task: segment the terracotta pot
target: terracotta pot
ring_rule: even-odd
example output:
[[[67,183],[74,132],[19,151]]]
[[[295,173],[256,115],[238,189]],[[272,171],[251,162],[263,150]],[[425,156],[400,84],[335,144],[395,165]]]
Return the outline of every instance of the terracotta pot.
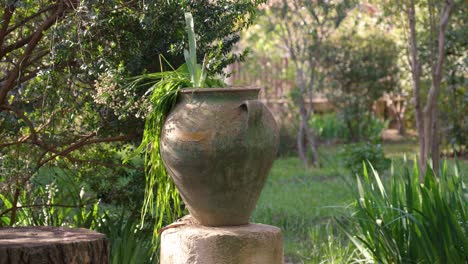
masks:
[[[208,88],[183,90],[175,107],[166,120],[162,132],[160,149],[164,163],[191,215],[203,225],[210,226],[224,226],[248,224],[250,216],[254,209],[272,164],[276,156],[279,138],[277,125],[271,113],[258,99],[259,89],[247,88]]]

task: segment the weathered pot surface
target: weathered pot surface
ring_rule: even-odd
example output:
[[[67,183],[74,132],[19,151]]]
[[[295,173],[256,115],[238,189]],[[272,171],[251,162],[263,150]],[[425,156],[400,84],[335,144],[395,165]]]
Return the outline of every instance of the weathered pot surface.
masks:
[[[277,152],[279,138],[277,125],[271,113],[258,99],[259,88],[209,88],[207,89],[188,89],[181,92],[176,106],[166,119],[162,132],[160,149],[165,166],[179,191],[192,216],[203,225],[210,226],[223,226],[247,224],[250,216],[253,211]]]

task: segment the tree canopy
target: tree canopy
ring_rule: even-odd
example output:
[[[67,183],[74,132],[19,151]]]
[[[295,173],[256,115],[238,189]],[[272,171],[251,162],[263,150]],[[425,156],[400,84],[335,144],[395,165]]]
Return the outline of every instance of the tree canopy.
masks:
[[[145,90],[125,90],[121,84],[128,77],[147,72],[157,71],[164,67],[177,67],[183,62],[183,49],[187,42],[184,27],[184,11],[193,12],[200,49],[198,53],[202,60],[205,53],[210,59],[208,67],[210,71],[221,73],[223,68],[231,62],[242,58],[243,52],[232,54],[233,45],[239,40],[239,32],[252,23],[256,13],[256,6],[264,1],[167,1],[163,0],[135,1],[112,0],[108,1],[42,0],[3,0],[0,13],[0,136],[0,152],[2,160],[1,176],[8,180],[4,183],[17,200],[32,177],[43,176],[41,168],[59,166],[73,169],[76,177],[87,178],[90,185],[102,193],[112,194],[112,184],[99,183],[91,178],[100,175],[113,182],[119,173],[131,177],[142,177],[141,163],[122,165],[121,161],[139,138],[143,129]],[[162,55],[171,65],[161,60]]]

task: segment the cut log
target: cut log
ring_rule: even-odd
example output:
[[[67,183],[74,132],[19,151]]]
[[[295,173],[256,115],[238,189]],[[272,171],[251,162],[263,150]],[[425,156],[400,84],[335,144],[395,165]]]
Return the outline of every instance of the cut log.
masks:
[[[78,228],[52,227],[45,226],[41,227],[26,227],[0,228],[0,264],[81,264],[104,264],[109,262],[109,243],[104,234],[86,229]]]

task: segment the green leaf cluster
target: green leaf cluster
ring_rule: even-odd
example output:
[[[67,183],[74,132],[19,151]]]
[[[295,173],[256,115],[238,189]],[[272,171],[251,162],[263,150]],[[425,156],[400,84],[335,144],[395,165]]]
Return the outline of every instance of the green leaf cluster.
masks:
[[[390,168],[391,163],[390,159],[386,158],[384,152],[383,148],[381,144],[375,144],[368,142],[364,142],[362,143],[358,143],[345,145],[342,154],[344,161],[345,167],[351,171],[353,175],[360,173],[363,169],[363,162],[370,162],[374,167],[378,171],[383,171]]]

